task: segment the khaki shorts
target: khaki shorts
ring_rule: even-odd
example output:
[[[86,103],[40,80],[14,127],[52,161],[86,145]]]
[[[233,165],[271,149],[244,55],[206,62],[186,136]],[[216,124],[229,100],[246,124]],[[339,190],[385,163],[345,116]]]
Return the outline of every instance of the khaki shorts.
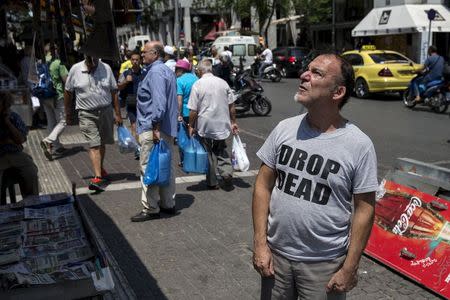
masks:
[[[107,144],[114,144],[114,137],[113,133],[114,127],[114,119],[113,110],[111,106],[107,106],[93,110],[81,110],[78,112],[79,122],[79,126],[82,133],[86,139],[89,144],[91,148],[96,147]]]

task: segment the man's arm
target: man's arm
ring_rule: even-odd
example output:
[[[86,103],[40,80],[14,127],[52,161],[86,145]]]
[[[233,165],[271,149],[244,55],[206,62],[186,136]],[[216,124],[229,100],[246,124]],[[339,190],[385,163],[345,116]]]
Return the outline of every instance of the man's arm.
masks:
[[[183,108],[183,96],[181,95],[177,95],[178,107],[178,113],[179,111],[178,117],[178,121],[182,121],[183,120],[182,116]]]
[[[371,193],[354,194],[354,202],[355,206],[350,233],[351,235],[347,256],[341,269],[336,273],[333,276],[327,285],[327,291],[345,292],[349,291],[357,285],[357,271],[362,254],[369,238],[374,220],[375,206],[375,192],[369,192]]]
[[[116,125],[120,125],[123,123],[120,110],[120,106],[119,102],[118,95],[117,91],[113,90],[115,91],[111,91],[111,95],[112,97],[115,114],[115,121]]]
[[[8,135],[12,142],[13,142],[18,145],[19,145],[23,144],[26,140],[26,135],[13,124],[10,119],[10,113],[8,112],[2,115],[2,116],[4,120],[4,123],[9,133]],[[25,128],[25,123],[21,125]],[[24,130],[26,129],[21,129]],[[9,141],[4,141],[7,142]]]
[[[66,117],[66,121],[67,125],[71,125],[73,121],[72,112],[72,105],[73,93],[67,90],[64,90],[64,102]]]
[[[254,244],[253,257],[253,264],[255,269],[264,277],[266,277],[274,275],[274,270],[271,250],[268,246],[267,241],[267,227],[269,211],[269,206],[272,190],[275,184],[276,176],[276,171],[264,164],[262,164],[256,179],[253,195],[252,206],[252,215],[254,232],[254,236],[253,240]]]
[[[191,136],[192,137],[195,131],[196,123],[198,116],[198,112],[196,110],[192,110],[191,108],[189,116],[189,136]]]
[[[230,114],[231,126],[233,134],[237,134],[239,132],[239,128],[237,123],[236,120],[236,115],[234,103],[230,103],[232,104],[229,104],[229,110]]]

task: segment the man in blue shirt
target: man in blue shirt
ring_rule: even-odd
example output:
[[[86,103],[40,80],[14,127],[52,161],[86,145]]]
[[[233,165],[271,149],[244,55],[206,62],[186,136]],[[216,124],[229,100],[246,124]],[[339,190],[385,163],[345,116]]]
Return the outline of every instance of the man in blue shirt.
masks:
[[[158,41],[152,41],[145,44],[142,53],[143,63],[147,65],[147,73],[144,79],[140,82],[137,94],[137,131],[141,145],[140,165],[142,174],[144,174],[148,161],[149,156],[154,144],[159,142],[162,137],[169,145],[171,153],[174,153],[174,143],[173,139],[177,134],[177,121],[178,109],[176,80],[175,73],[168,68],[163,62],[164,52],[164,48],[162,43]],[[169,186],[148,186],[142,185],[141,201],[144,207],[144,209],[136,215],[131,218],[131,222],[140,222],[160,218],[160,212],[171,214],[176,214],[175,201],[175,181],[173,165],[171,163],[171,173]]]
[[[425,85],[431,81],[438,80],[442,79],[444,67],[444,60],[442,56],[438,55],[436,46],[431,45],[428,49],[428,54],[429,56],[424,63],[425,69],[422,71],[423,77],[415,80],[413,85],[414,89],[415,101],[417,102],[421,102],[421,99],[419,89],[419,84]]]
[[[137,111],[136,113],[137,93],[138,87],[141,77],[142,70],[140,66],[140,52],[132,52],[130,59],[132,66],[131,68],[127,69],[119,76],[118,83],[118,88],[120,92],[121,97],[125,100],[127,113],[131,126],[131,133],[138,141],[138,137],[136,131],[136,119]],[[135,154],[135,158],[139,160],[139,150],[136,150]]]

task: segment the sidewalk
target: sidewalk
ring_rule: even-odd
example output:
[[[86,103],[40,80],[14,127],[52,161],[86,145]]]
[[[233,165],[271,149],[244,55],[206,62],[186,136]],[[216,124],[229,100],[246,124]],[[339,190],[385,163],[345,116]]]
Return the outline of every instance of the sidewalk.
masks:
[[[78,127],[67,127],[62,140],[66,147],[71,149],[68,156],[51,162],[46,161],[38,144],[46,131],[31,131],[26,148],[34,158],[40,173],[41,193],[70,192],[71,182],[77,183],[78,198],[87,209],[88,213],[126,277],[138,299],[259,299],[259,275],[254,271],[251,263],[252,242],[251,199],[255,172],[247,172],[234,179],[235,190],[230,192],[206,190],[206,184],[202,176],[190,176],[178,171],[176,205],[180,212],[174,216],[163,215],[161,219],[140,223],[131,223],[129,218],[141,209],[138,170],[138,162],[133,159],[133,155],[120,154],[115,145],[107,146],[106,167],[112,178],[112,183],[104,193],[93,195],[88,192],[86,185],[91,172],[88,158]],[[348,299],[438,299],[433,294],[395,273],[363,256],[360,268],[358,286],[348,294]],[[250,148],[257,148],[258,143],[249,136],[243,136]],[[255,168],[260,165],[252,160],[251,167]]]

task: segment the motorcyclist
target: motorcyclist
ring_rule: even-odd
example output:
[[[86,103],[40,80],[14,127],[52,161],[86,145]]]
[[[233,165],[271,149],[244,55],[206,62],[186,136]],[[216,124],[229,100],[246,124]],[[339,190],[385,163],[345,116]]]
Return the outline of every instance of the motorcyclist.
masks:
[[[415,97],[414,101],[418,103],[422,101],[420,96],[419,85],[421,84],[425,85],[431,81],[438,80],[442,79],[444,67],[444,60],[442,56],[438,55],[436,46],[431,45],[428,49],[428,55],[429,55],[424,64],[425,68],[421,71],[421,75],[413,79],[412,85],[413,89],[412,90]]]
[[[263,77],[264,71],[265,68],[273,64],[273,56],[272,51],[266,46],[268,45],[263,45],[264,51],[258,56],[265,60],[263,61],[262,61],[259,67],[259,75],[258,80],[261,81]]]
[[[234,86],[233,85],[231,78],[231,73],[233,69],[233,64],[229,55],[224,51],[224,52],[220,53],[219,57],[220,63],[213,66],[213,74],[216,76],[221,78],[227,82],[230,87]]]

